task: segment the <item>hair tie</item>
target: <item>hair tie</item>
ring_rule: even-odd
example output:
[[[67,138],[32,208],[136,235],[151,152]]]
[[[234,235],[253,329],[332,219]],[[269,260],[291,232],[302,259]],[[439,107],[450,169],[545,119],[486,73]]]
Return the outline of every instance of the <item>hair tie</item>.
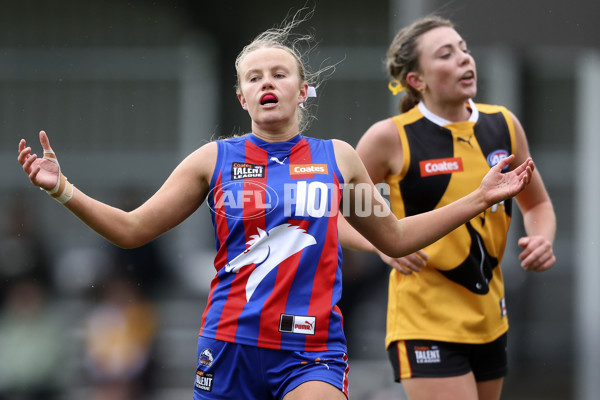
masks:
[[[392,79],[388,84],[388,88],[392,93],[394,96],[400,93],[405,90],[405,89],[399,80],[395,79]]]
[[[317,97],[316,90],[316,88],[312,86],[308,86],[307,93],[307,99],[311,97]],[[304,108],[304,103],[302,103],[301,102],[300,107]]]

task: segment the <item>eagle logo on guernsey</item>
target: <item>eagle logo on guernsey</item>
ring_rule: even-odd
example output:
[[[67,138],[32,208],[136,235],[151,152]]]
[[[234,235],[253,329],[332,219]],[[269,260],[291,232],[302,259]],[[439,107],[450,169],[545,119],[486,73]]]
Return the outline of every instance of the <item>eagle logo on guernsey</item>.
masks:
[[[258,235],[252,235],[250,240],[246,243],[249,247],[243,252],[230,261],[224,268],[226,272],[233,273],[238,273],[243,267],[255,264],[256,266],[249,277],[246,286],[246,299],[249,301],[260,282],[276,267],[283,261],[293,255],[307,247],[316,244],[316,239],[303,229],[293,225],[285,223],[272,228],[268,233],[264,230],[257,228]]]

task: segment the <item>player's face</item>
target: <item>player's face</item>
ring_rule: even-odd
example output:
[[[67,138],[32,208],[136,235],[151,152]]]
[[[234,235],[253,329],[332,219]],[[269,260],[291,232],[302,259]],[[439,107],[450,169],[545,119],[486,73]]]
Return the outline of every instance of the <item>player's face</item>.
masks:
[[[476,82],[476,69],[475,62],[468,49],[466,43],[454,29],[449,27],[438,27],[422,35],[418,40],[420,53],[419,60],[420,67],[419,76],[425,86],[424,98],[434,101],[443,102],[462,102],[475,96],[477,91]]]
[[[261,129],[272,130],[280,129],[295,124],[297,129],[298,120],[297,109],[298,105],[306,99],[307,89],[307,84],[300,81],[298,69],[295,59],[290,53],[283,49],[277,48],[260,48],[247,54],[238,66],[241,93],[237,95],[243,108],[249,112],[253,122],[253,130],[256,126]]]

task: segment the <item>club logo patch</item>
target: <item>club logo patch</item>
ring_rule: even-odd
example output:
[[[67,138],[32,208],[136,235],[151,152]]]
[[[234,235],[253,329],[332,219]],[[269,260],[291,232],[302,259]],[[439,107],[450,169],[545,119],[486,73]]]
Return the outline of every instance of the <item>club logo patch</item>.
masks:
[[[198,364],[203,366],[210,367],[212,364],[214,360],[213,354],[211,349],[207,348],[201,352],[199,357],[198,360]]]

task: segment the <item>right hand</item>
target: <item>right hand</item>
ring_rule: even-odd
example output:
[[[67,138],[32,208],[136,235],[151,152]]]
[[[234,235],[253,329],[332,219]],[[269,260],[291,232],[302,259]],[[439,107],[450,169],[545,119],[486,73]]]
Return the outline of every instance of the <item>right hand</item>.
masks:
[[[485,200],[489,206],[515,196],[523,190],[529,184],[535,165],[530,157],[514,169],[502,174],[502,170],[510,164],[514,159],[516,155],[510,155],[497,163],[485,176],[482,181],[480,186]]]
[[[26,141],[22,138],[18,147],[19,154],[18,161],[21,165],[24,171],[28,176],[32,184],[48,191],[53,189],[56,185],[59,179],[60,169],[57,160],[53,160],[46,158],[40,158],[35,154],[31,153],[31,147],[26,147]],[[47,135],[44,131],[40,131],[39,138],[41,144],[44,151],[52,151]]]
[[[556,260],[552,247],[552,242],[545,238],[539,235],[536,236],[522,237],[517,242],[523,249],[519,256],[519,260],[521,260],[521,267],[527,271],[534,271],[539,272],[544,271],[550,268],[555,264]]]
[[[376,253],[381,257],[382,261],[389,265],[399,272],[405,275],[409,275],[415,272],[420,272],[427,265],[428,255],[423,250],[419,250],[416,252],[403,257],[398,258],[394,258],[390,257],[383,253],[379,251]]]

